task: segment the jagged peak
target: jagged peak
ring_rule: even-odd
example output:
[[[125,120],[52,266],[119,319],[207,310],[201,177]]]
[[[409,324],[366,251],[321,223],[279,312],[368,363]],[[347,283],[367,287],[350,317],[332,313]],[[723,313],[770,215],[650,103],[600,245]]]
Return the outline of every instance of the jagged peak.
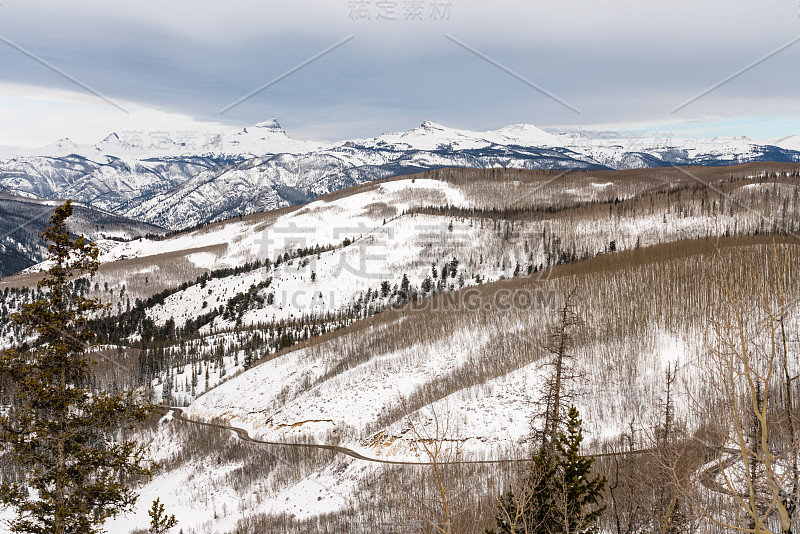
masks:
[[[424,121],[420,126],[420,128],[425,129],[433,129],[442,130],[446,129],[446,127],[440,124],[436,123],[432,121]]]
[[[258,123],[253,126],[254,128],[265,129],[281,133],[285,133],[282,127],[276,118],[270,118],[270,119]]]
[[[254,135],[264,139],[272,134],[282,136],[288,136],[279,123],[277,119],[272,118],[244,128],[235,135],[234,138],[245,136],[249,137]]]

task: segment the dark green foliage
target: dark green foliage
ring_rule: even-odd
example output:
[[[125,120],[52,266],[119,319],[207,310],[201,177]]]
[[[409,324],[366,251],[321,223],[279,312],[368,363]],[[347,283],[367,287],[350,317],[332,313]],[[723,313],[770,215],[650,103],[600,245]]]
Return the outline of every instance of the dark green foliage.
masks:
[[[580,447],[583,437],[578,411],[573,406],[569,413],[566,432],[561,432],[553,450],[543,446],[533,458],[531,470],[521,487],[508,490],[499,500],[496,518],[496,530],[487,530],[488,534],[526,534],[531,533],[554,534],[587,534],[597,532],[597,523],[606,507],[600,505],[605,479],[602,475],[591,476],[593,458],[580,455]]]
[[[554,457],[546,448],[542,447],[537,455],[533,457],[531,469],[521,488],[514,490],[509,489],[499,500],[496,521],[497,530],[487,530],[487,534],[508,534],[549,533],[552,526],[554,509],[551,500],[555,479],[559,470]]]
[[[448,266],[449,266],[449,273],[451,278],[455,278],[457,274],[458,270],[459,263],[458,259],[454,257],[450,262]]]
[[[160,499],[158,497],[152,504],[151,508],[148,512],[151,522],[148,534],[165,534],[178,523],[174,515],[168,516],[164,513],[164,505],[160,503]]]
[[[433,287],[434,287],[433,284],[432,279],[428,276],[426,276],[421,285],[421,289],[426,293],[430,292]]]
[[[567,532],[580,533],[597,531],[596,523],[605,510],[606,506],[599,506],[606,480],[601,474],[591,478],[593,458],[582,456],[580,452],[580,446],[583,440],[582,430],[578,410],[573,406],[569,411],[566,434],[562,432],[556,444],[560,477],[556,477],[556,493],[560,498],[556,518],[557,528],[554,532]]]
[[[138,497],[129,484],[139,478],[150,476],[152,468],[147,464],[144,447],[135,441],[121,438],[121,428],[142,422],[153,410],[132,392],[110,394],[92,389],[91,363],[85,351],[94,341],[94,333],[89,326],[87,317],[101,308],[100,304],[71,290],[69,280],[76,275],[97,273],[97,247],[80,236],[71,240],[64,221],[72,214],[71,201],[62,206],[58,207],[42,237],[49,242],[49,260],[53,263],[38,287],[44,292],[41,298],[23,306],[21,312],[13,315],[12,320],[34,338],[29,345],[4,351],[0,360],[0,380],[6,384],[11,406],[0,418],[0,435],[7,457],[24,475],[24,480],[0,480],[0,502],[15,510],[17,516],[9,522],[12,532],[44,534],[99,533],[105,520],[130,509]]]
[[[143,301],[137,299],[133,307],[118,315],[107,317],[95,318],[92,322],[92,327],[101,343],[112,344],[137,333],[145,343],[155,339],[164,340],[173,340],[178,337],[194,334],[203,326],[213,321],[221,312],[214,311],[198,316],[193,320],[187,321],[182,332],[176,332],[174,323],[159,327],[147,315],[147,310],[163,304],[169,297],[194,285],[204,286],[209,280],[231,276],[256,270],[265,267],[269,269],[271,265],[268,259],[264,262],[258,260],[233,268],[224,268],[215,270],[197,277],[194,283],[185,282],[174,288],[164,290]],[[257,295],[252,289],[246,293],[238,294],[227,303],[226,313],[237,315],[244,310]],[[271,281],[271,277],[257,285],[256,290],[268,287]]]
[[[400,291],[399,295],[401,300],[404,301],[408,299],[409,297],[410,285],[410,281],[406,274],[403,274],[403,276],[400,287]]]

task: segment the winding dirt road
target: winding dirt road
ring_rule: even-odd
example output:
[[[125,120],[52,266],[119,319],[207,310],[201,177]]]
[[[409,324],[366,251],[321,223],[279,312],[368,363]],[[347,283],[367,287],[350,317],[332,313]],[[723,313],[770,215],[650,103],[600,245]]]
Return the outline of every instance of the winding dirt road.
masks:
[[[187,418],[181,408],[171,407],[166,410],[173,413],[175,419],[186,423],[235,432],[241,441],[257,444],[280,447],[301,448],[333,451],[359,460],[383,464],[402,465],[433,465],[433,462],[415,462],[383,459],[365,456],[357,451],[344,447],[325,444],[278,442],[261,440],[251,437],[245,429],[223,424],[200,421]],[[477,460],[449,461],[436,462],[439,465],[480,464],[493,464],[511,462],[529,462],[530,458],[502,460]]]
[[[175,419],[185,423],[214,428],[234,432],[243,441],[251,443],[278,447],[301,448],[333,451],[359,460],[383,464],[400,465],[434,465],[434,462],[389,460],[365,456],[357,451],[341,446],[326,444],[279,442],[262,440],[251,437],[247,431],[242,428],[224,424],[201,421],[187,418],[184,414],[183,409],[175,407],[165,408],[164,415],[170,412],[174,414]],[[532,457],[516,459],[477,460],[446,461],[437,462],[438,465],[493,464],[519,462],[531,462]],[[600,453],[587,455],[596,458],[607,457],[616,454],[622,456],[643,454],[653,452],[655,449],[642,449],[630,451],[624,451],[617,453]],[[718,472],[714,474],[712,468],[701,476],[701,480],[708,488],[717,483],[713,480]]]

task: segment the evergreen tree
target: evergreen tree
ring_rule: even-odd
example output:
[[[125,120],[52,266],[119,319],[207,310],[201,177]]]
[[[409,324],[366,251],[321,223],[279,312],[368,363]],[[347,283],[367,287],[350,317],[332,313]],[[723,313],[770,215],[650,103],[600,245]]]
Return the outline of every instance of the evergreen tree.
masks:
[[[496,520],[497,531],[493,529],[487,530],[487,534],[509,534],[550,533],[552,525],[553,503],[551,499],[553,488],[553,482],[557,474],[557,466],[554,457],[548,449],[542,447],[532,460],[530,471],[524,482],[523,486],[515,491],[510,489],[499,498]]]
[[[400,291],[400,297],[402,301],[408,300],[409,296],[410,285],[410,281],[406,274],[404,274],[401,282]]]
[[[522,487],[509,490],[499,498],[496,519],[496,530],[487,530],[487,534],[525,534],[532,533],[555,534],[589,534],[597,532],[597,523],[607,507],[600,504],[606,480],[602,475],[590,476],[594,458],[581,456],[580,447],[583,440],[582,425],[577,409],[572,407],[568,415],[566,432],[560,433],[554,449],[542,446],[533,458],[531,469]]]
[[[86,350],[94,341],[94,333],[87,324],[89,316],[102,308],[97,301],[72,293],[69,281],[75,275],[94,275],[99,267],[97,247],[80,236],[71,240],[65,221],[73,212],[70,200],[57,208],[42,236],[48,243],[50,269],[37,286],[43,291],[39,299],[23,306],[21,312],[13,315],[13,322],[34,337],[28,345],[4,351],[0,360],[0,380],[10,385],[11,406],[0,418],[0,438],[7,452],[6,458],[25,475],[18,481],[3,480],[0,484],[0,501],[14,510],[17,516],[8,522],[12,532],[43,534],[100,533],[105,519],[131,509],[138,497],[129,484],[135,478],[153,474],[145,459],[146,448],[135,441],[121,439],[121,427],[144,421],[153,410],[131,391],[113,394],[95,391]]]
[[[455,278],[458,271],[459,262],[457,258],[453,257],[448,266],[449,266],[449,273],[451,278]]]
[[[426,293],[430,291],[433,287],[433,283],[431,278],[428,276],[426,276],[421,285],[421,289]]]
[[[174,515],[167,516],[164,511],[164,506],[158,497],[152,504],[151,508],[148,512],[151,522],[148,534],[165,534],[178,523]]]
[[[568,415],[566,432],[560,434],[557,443],[558,469],[560,475],[555,478],[555,507],[553,532],[583,534],[597,532],[597,522],[605,510],[605,505],[600,505],[606,480],[602,475],[590,476],[594,458],[581,456],[580,447],[583,440],[582,425],[577,408],[572,406]]]

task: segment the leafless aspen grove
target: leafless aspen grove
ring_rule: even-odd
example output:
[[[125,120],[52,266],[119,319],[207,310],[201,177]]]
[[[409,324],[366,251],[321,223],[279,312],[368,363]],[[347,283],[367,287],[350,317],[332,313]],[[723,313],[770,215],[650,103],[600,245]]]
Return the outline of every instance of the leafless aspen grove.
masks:
[[[444,169],[372,182],[328,195],[310,204],[216,222],[187,232],[99,243],[101,264],[96,277],[75,280],[72,290],[109,304],[92,319],[99,343],[92,351],[97,387],[115,391],[136,388],[161,405],[183,408],[183,419],[163,412],[135,433],[162,469],[140,488],[145,505],[158,496],[179,519],[176,531],[250,533],[483,533],[504,521],[509,533],[555,532],[523,521],[517,511],[535,506],[536,479],[546,474],[534,459],[542,443],[555,443],[573,405],[582,419],[582,455],[593,458],[591,475],[604,477],[601,513],[591,527],[563,528],[557,532],[654,533],[796,532],[800,525],[800,288],[800,165],[752,162],[739,166],[567,172],[502,169]],[[0,280],[0,342],[4,348],[27,340],[9,316],[37,297],[36,269]],[[141,529],[144,507],[107,525],[110,533]],[[15,477],[14,468],[0,461],[3,477]],[[223,427],[240,427],[251,440]]]

